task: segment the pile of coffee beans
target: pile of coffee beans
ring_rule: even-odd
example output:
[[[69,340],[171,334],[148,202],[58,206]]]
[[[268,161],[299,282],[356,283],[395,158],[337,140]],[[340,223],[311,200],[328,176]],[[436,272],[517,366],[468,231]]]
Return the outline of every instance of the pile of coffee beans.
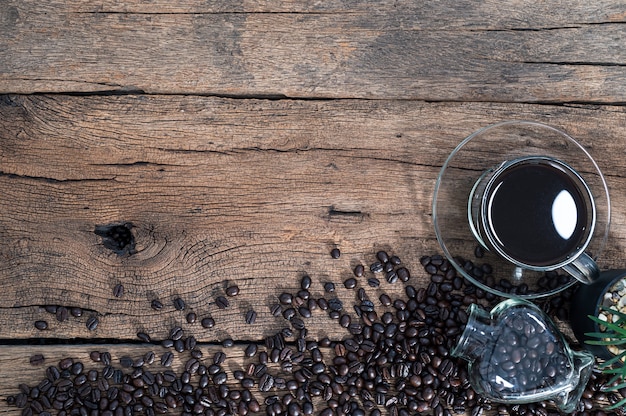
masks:
[[[440,416],[456,414],[480,415],[487,411],[505,415],[559,415],[548,402],[523,405],[498,405],[480,397],[469,385],[466,363],[449,355],[467,321],[467,306],[477,302],[488,308],[500,300],[459,276],[447,260],[438,255],[424,256],[420,261],[429,277],[429,283],[421,288],[411,285],[411,274],[399,257],[380,250],[371,265],[356,265],[342,285],[325,282],[316,282],[308,275],[301,276],[298,291],[280,293],[270,307],[271,313],[285,324],[283,329],[266,337],[262,343],[235,344],[233,339],[222,340],[222,351],[209,355],[199,346],[193,334],[185,334],[181,326],[173,326],[167,338],[156,345],[145,332],[136,335],[144,342],[152,342],[154,348],[140,357],[121,357],[114,363],[108,351],[93,351],[89,364],[68,357],[48,368],[40,381],[32,386],[20,385],[20,393],[7,398],[7,403],[22,409],[22,415],[129,415],[133,414],[240,415],[263,413],[267,415],[407,415],[426,414]],[[597,403],[616,403],[620,395],[601,391],[607,380],[594,373],[575,413],[581,415],[625,415],[622,411],[603,412]],[[309,334],[306,323],[308,318],[321,311],[347,332],[343,339],[317,338]],[[565,293],[541,305],[554,316],[564,309],[569,295]],[[225,365],[230,348],[242,348],[243,366]],[[486,279],[492,278],[489,265],[466,261],[466,266]],[[396,299],[380,290],[383,286],[404,283],[404,295]],[[240,289],[230,287],[216,303],[219,308],[230,307],[228,298],[238,294]],[[217,324],[210,316],[199,319],[202,327],[210,328]],[[254,325],[257,313],[250,309],[245,315],[245,322]],[[153,300],[151,305],[156,311],[164,308],[160,300]],[[338,248],[333,248],[331,257],[338,260],[341,254]],[[185,315],[187,322],[195,322],[199,317],[189,314]],[[351,293],[354,300],[349,306],[343,302]],[[174,304],[185,309],[182,299]]]

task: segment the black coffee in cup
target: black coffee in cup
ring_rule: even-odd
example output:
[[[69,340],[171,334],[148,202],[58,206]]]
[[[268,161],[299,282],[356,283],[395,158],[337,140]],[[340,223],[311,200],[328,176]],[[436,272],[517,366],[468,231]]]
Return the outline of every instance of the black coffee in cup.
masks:
[[[555,265],[566,261],[568,257],[586,245],[586,238],[589,234],[590,216],[589,197],[585,195],[584,184],[565,166],[548,159],[537,159],[513,164],[492,180],[486,195],[486,216],[494,244],[507,256],[523,264],[542,267]]]
[[[581,282],[592,282],[600,272],[593,259],[584,252],[592,237],[596,221],[596,210],[592,194],[584,180],[576,171],[560,160],[545,156],[527,156],[521,158],[505,161],[498,166],[483,173],[472,189],[468,203],[468,218],[473,234],[486,249],[494,251],[506,260],[523,269],[546,271],[562,268]]]

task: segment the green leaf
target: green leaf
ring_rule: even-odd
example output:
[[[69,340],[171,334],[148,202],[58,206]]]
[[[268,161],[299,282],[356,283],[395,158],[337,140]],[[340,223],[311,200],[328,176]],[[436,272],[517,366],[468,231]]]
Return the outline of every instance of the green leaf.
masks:
[[[589,340],[585,342],[590,345],[609,346],[614,345],[618,345],[615,340],[610,339],[606,340]],[[620,341],[619,341],[620,343],[622,342]]]
[[[620,311],[610,307],[603,305],[602,306],[601,304],[600,309],[605,311],[611,314],[618,316],[622,321],[626,321],[626,313],[624,313]]]
[[[617,403],[606,408],[606,410],[614,410],[626,404],[626,398],[624,398]]]
[[[609,336],[624,338],[622,337],[626,337],[626,328],[623,328],[615,323],[607,322],[599,320],[599,325],[603,326],[609,330],[604,336],[611,337]],[[613,330],[613,333],[609,332]]]

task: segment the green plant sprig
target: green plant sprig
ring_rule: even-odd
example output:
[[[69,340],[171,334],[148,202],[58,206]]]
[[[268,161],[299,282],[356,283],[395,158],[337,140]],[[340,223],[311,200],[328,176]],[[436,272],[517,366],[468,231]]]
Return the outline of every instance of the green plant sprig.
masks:
[[[619,317],[616,322],[611,322],[605,321],[596,316],[590,315],[588,317],[602,328],[606,329],[602,332],[591,332],[584,334],[589,337],[597,339],[585,341],[590,345],[609,346],[622,346],[626,345],[626,314],[609,307],[603,305],[599,308],[609,314]],[[611,392],[626,388],[626,367],[623,362],[626,358],[626,347],[622,352],[603,362],[598,364],[598,368],[603,374],[612,375],[603,391]],[[607,410],[614,410],[626,404],[626,397],[617,403],[607,407]]]

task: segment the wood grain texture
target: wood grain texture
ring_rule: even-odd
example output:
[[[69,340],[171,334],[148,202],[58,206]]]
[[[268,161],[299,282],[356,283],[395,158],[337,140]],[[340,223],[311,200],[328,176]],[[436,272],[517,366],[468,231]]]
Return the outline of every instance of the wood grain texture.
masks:
[[[370,264],[379,248],[397,253],[413,273],[412,283],[417,286],[427,283],[418,258],[439,251],[431,220],[431,199],[437,174],[449,153],[461,139],[481,127],[498,120],[515,118],[534,119],[566,129],[595,156],[613,191],[613,224],[608,246],[600,266],[620,268],[626,230],[622,185],[626,151],[624,113],[621,107],[544,106],[513,104],[452,104],[393,101],[356,101],[239,100],[203,97],[157,96],[83,97],[57,96],[13,96],[3,98],[0,114],[0,237],[0,281],[4,289],[0,294],[0,327],[9,330],[12,338],[52,337],[134,339],[137,331],[146,331],[155,339],[163,339],[173,324],[184,321],[184,313],[173,309],[172,300],[180,295],[199,316],[212,315],[218,323],[214,329],[203,330],[195,323],[198,339],[207,342],[225,339],[258,340],[284,326],[286,322],[269,314],[269,306],[281,291],[295,292],[304,273],[313,277],[312,294],[322,297],[325,280],[341,285],[356,263]],[[94,230],[98,225],[132,223],[137,253],[121,256],[108,249]],[[346,332],[318,310],[307,324],[314,335],[342,338]],[[42,305],[82,306],[89,314],[60,324],[42,309]],[[242,291],[224,311],[214,305],[229,281],[238,284]],[[402,294],[402,284],[368,290],[372,299],[384,292]],[[260,314],[255,325],[243,325],[245,311],[252,306]],[[92,314],[101,316],[97,331],[87,332],[85,321]],[[32,327],[36,319],[49,319],[51,329],[41,332]],[[149,308],[151,299],[160,298],[167,307],[159,313]],[[126,290],[122,299],[111,296],[116,283],[123,283]],[[337,295],[351,305],[355,292],[341,289]],[[342,251],[342,258],[333,261],[328,252],[337,245]]]
[[[5,1],[0,4],[0,28],[5,35],[0,40],[0,92],[26,93],[46,92],[144,91],[148,93],[199,94],[205,95],[401,99],[461,101],[578,102],[622,103],[626,101],[626,81],[624,47],[624,9],[619,2],[568,3],[510,2],[383,2],[377,4],[354,2],[221,2],[211,3],[183,2],[174,6],[159,2],[147,6],[145,2],[115,2],[108,7],[91,2],[63,2]]]

